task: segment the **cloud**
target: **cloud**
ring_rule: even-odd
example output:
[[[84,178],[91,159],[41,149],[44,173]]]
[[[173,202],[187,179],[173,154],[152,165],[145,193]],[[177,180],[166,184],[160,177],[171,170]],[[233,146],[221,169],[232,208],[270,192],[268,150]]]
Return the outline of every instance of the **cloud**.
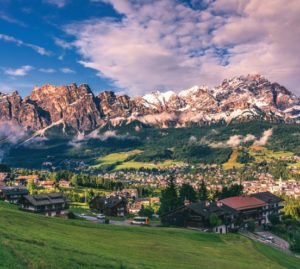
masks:
[[[102,141],[106,141],[107,139],[112,138],[118,139],[121,140],[130,139],[134,138],[126,135],[120,135],[115,131],[111,131],[109,130],[102,133],[99,132],[99,129],[97,129],[86,135],[84,133],[78,132],[77,136],[68,143],[69,145],[74,147],[76,148],[80,148],[83,144],[87,142],[91,139],[97,139]]]
[[[63,67],[65,68],[61,68],[60,71],[63,73],[68,74],[72,74],[77,73],[75,71],[67,67]]]
[[[63,48],[64,49],[72,49],[73,47],[72,43],[67,42],[62,39],[58,38],[54,38],[54,40],[55,44]]]
[[[18,143],[25,135],[26,134],[23,128],[10,122],[1,122],[0,127],[0,163],[4,157],[9,151],[12,145],[14,145]]]
[[[260,139],[256,141],[255,141],[254,145],[257,145],[262,146],[266,145],[269,139],[272,135],[273,133],[273,129],[269,129],[265,131],[264,131]]]
[[[48,74],[53,73],[56,71],[52,68],[40,68],[39,71],[43,73],[50,73]]]
[[[19,68],[4,68],[4,73],[11,76],[23,76],[27,75],[28,72],[34,69],[32,66],[28,65],[25,65]]]
[[[227,142],[226,141],[227,146],[234,147],[236,147],[243,143],[244,143],[248,142],[253,141],[257,138],[255,136],[251,134],[247,134],[246,136],[238,135],[234,135],[229,138]]]
[[[48,4],[54,5],[59,8],[62,8],[67,5],[68,1],[66,0],[44,0],[43,2],[47,3]]]
[[[44,48],[30,43],[27,43],[19,39],[4,34],[0,34],[0,40],[2,40],[6,42],[14,43],[18,46],[22,46],[30,48],[37,52],[39,54],[45,56],[50,56],[52,53]]]
[[[18,19],[13,18],[1,11],[0,12],[0,20],[1,20],[14,24],[24,27],[26,27],[26,24],[21,21],[17,20]]]
[[[99,76],[108,78],[119,88],[129,90],[131,94],[141,94],[154,89],[181,89],[205,82],[210,86],[214,86],[224,78],[255,73],[260,73],[272,80],[280,83],[299,93],[300,67],[298,59],[300,54],[300,27],[300,2],[296,0],[291,0],[287,2],[283,0],[263,1],[255,0],[236,0],[192,1],[191,7],[177,0],[148,1],[110,0],[101,1],[109,4],[122,16],[117,19],[111,18],[87,20],[83,22],[70,24],[65,27],[65,32],[75,38],[74,44],[82,58],[79,62],[86,67],[97,70]]]

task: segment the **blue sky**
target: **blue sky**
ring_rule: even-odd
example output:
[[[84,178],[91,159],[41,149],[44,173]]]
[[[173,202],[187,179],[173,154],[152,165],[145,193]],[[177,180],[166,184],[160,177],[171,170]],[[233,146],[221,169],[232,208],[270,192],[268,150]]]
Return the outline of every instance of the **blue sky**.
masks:
[[[281,83],[299,95],[300,69],[299,63],[300,49],[300,5],[298,0],[271,0],[267,1],[249,0],[192,0],[188,1],[170,0],[121,0],[32,0],[28,1],[14,0],[0,0],[0,91],[18,90],[23,96],[28,95],[35,85],[51,84],[88,83],[95,93],[107,89],[128,93],[130,95],[140,95],[152,90],[180,90],[198,84],[218,85],[223,79],[241,75],[260,73],[271,80]]]

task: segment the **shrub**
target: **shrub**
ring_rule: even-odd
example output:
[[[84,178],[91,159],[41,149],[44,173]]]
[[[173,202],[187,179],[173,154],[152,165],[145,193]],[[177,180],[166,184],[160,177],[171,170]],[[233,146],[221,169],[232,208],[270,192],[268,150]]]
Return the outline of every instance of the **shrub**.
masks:
[[[251,221],[247,222],[247,230],[250,232],[254,232],[256,227],[256,225],[254,221],[255,220],[249,220]]]

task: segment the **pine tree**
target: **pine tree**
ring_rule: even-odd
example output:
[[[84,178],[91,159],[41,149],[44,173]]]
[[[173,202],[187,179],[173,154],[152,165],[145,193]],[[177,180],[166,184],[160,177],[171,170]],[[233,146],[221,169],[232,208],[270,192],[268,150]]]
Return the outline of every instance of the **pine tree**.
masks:
[[[208,193],[205,182],[202,180],[199,190],[199,199],[202,201],[206,201],[208,198]]]
[[[163,190],[161,194],[161,202],[160,213],[161,215],[173,210],[177,208],[179,204],[179,201],[175,184],[175,181],[173,176],[171,176],[168,181],[168,183],[166,189]]]
[[[182,185],[179,191],[179,200],[181,205],[183,205],[185,200],[186,199],[190,201],[191,202],[195,202],[197,199],[197,194],[193,187],[189,184],[182,184]]]

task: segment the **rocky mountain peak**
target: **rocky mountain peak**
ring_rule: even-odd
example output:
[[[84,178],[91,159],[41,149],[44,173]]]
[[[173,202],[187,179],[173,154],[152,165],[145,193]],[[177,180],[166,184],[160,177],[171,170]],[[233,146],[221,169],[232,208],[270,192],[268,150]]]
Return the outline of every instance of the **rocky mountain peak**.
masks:
[[[74,83],[67,85],[57,86],[49,84],[34,88],[31,94],[23,100],[17,92],[6,94],[0,93],[0,121],[11,121],[28,129],[39,130],[63,122],[81,132],[86,131],[91,131],[106,124],[127,124],[134,120],[161,127],[173,126],[182,127],[192,124],[209,124],[222,121],[229,122],[234,121],[242,121],[256,119],[281,122],[286,121],[300,122],[300,100],[284,87],[276,83],[271,82],[261,75],[247,75],[224,80],[221,84],[213,88],[205,86],[195,86],[177,93],[173,91],[162,92],[157,91],[138,97],[131,98],[126,95],[118,95],[111,91],[104,91],[95,96],[87,84],[78,85]]]

